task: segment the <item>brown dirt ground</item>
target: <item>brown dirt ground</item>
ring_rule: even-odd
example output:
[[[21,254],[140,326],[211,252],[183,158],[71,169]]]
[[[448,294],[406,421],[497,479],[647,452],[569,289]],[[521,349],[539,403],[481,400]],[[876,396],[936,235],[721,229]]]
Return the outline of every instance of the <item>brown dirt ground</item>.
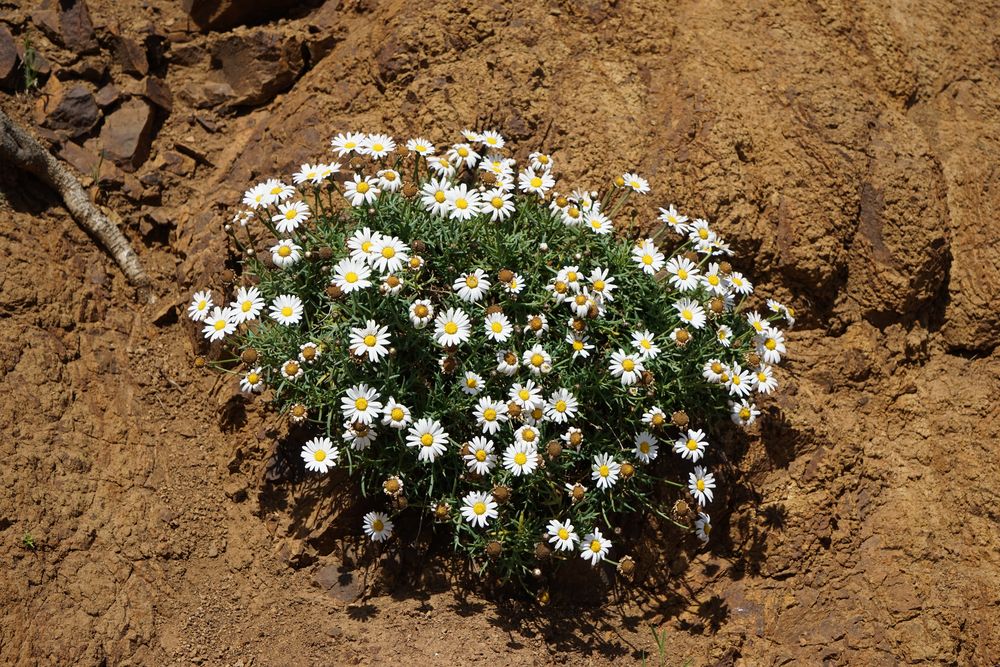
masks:
[[[667,665],[1000,664],[1000,434],[998,324],[1000,214],[1000,7],[988,2],[814,0],[802,4],[585,0],[509,7],[502,3],[343,0],[257,28],[297,35],[316,25],[336,36],[332,50],[268,106],[229,115],[209,108],[216,133],[193,121],[192,103],[179,94],[154,143],[154,158],[181,138],[209,157],[180,176],[168,174],[161,202],[137,204],[114,192],[98,194],[118,211],[157,285],[158,303],[142,307],[111,263],[41,185],[3,166],[0,195],[0,557],[0,663],[31,665],[244,665],[379,664],[394,658],[413,664],[628,664],[656,654],[650,627],[666,631]],[[763,292],[777,294],[803,312],[779,395],[767,405],[765,425],[748,442],[729,445],[714,541],[700,553],[667,544],[647,560],[645,582],[583,603],[553,584],[553,603],[540,609],[484,590],[467,592],[440,558],[416,566],[360,553],[351,537],[357,507],[343,507],[332,483],[316,488],[274,471],[275,418],[190,366],[198,338],[173,308],[221,269],[218,224],[246,182],[319,155],[333,131],[356,128],[444,138],[477,120],[497,126],[526,151],[542,144],[555,152],[567,181],[583,185],[633,165],[654,183],[653,203],[679,202],[714,221],[734,243]],[[179,30],[185,19],[173,2],[89,2],[95,22],[138,33],[149,22]],[[166,79],[176,92],[205,75],[206,60],[168,67]],[[139,220],[155,209],[174,222],[168,235],[146,234]],[[6,111],[28,120],[31,99],[0,96]],[[213,33],[182,38],[197,49],[221,38]],[[0,3],[21,16],[27,7]]]

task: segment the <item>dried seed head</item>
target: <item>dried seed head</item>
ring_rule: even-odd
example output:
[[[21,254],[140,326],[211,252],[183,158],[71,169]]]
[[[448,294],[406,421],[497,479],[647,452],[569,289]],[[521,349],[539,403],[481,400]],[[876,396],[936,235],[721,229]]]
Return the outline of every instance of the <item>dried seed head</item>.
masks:
[[[222,282],[227,283],[232,283],[236,277],[234,272],[230,269],[226,269],[221,272],[220,277]]]
[[[341,288],[336,285],[329,285],[325,291],[328,297],[335,300],[340,298],[343,294]]]
[[[389,275],[385,280],[386,285],[391,288],[395,288],[399,286],[401,281],[397,276],[393,275]]]
[[[648,386],[652,385],[655,379],[653,373],[647,370],[643,370],[640,381],[644,386]]]
[[[464,457],[471,453],[470,443],[466,442],[461,445],[460,451],[460,455]]]
[[[536,559],[541,560],[547,559],[552,554],[552,550],[545,544],[540,542],[535,545],[534,553]]]
[[[408,499],[402,495],[397,495],[393,500],[393,505],[399,510],[405,510],[408,506]]]
[[[308,345],[301,349],[300,352],[302,356],[306,361],[310,361],[316,358],[316,347],[312,345]]]
[[[356,170],[364,166],[364,161],[358,156],[354,156],[348,163],[350,167]]]
[[[435,520],[440,521],[444,521],[448,519],[451,511],[451,507],[446,503],[439,503],[435,506],[434,513]]]
[[[691,338],[690,334],[686,329],[682,328],[678,329],[675,336],[677,344],[682,346],[686,344]]]
[[[498,305],[495,304],[488,307],[485,312],[486,316],[497,313],[502,313],[502,308]]]
[[[386,494],[393,496],[397,495],[402,490],[402,482],[398,477],[394,476],[385,480],[383,484],[383,489]]]
[[[408,198],[413,198],[418,193],[418,189],[414,183],[406,182],[402,190],[403,195]]]
[[[258,359],[258,353],[254,348],[250,347],[243,351],[241,355],[241,359],[245,364],[249,365],[253,365]]]
[[[199,355],[194,358],[193,363],[194,368],[202,368],[206,366],[207,362],[204,357]]]
[[[672,413],[671,422],[676,426],[680,428],[685,428],[689,423],[689,418],[686,412],[680,410]]]
[[[447,374],[453,374],[457,368],[458,362],[456,358],[452,356],[447,356],[442,360],[441,365],[443,371]]]
[[[331,248],[324,246],[319,249],[317,254],[320,260],[330,260],[333,256],[333,252]]]
[[[569,203],[568,199],[564,196],[560,195],[555,200],[556,205],[560,208],[565,208]]]
[[[723,299],[719,297],[715,297],[710,300],[709,306],[712,312],[716,314],[723,314],[725,307],[725,303]]]
[[[489,557],[494,559],[499,558],[502,552],[502,545],[497,541],[491,541],[486,548],[486,552]]]
[[[617,569],[618,573],[627,578],[631,578],[635,571],[635,560],[630,556],[626,556],[620,559]]]
[[[480,180],[484,183],[488,185],[492,185],[496,183],[496,176],[491,172],[485,172],[480,176]]]
[[[571,327],[574,331],[578,332],[582,332],[586,330],[586,324],[585,320],[578,318],[574,318],[572,322]]]
[[[732,273],[733,268],[731,264],[727,261],[722,261],[719,266],[719,272],[723,275],[728,275]]]
[[[596,319],[599,314],[599,309],[596,304],[592,304],[588,308],[587,317],[591,319]]]
[[[427,248],[426,243],[421,240],[417,239],[412,242],[411,246],[413,250],[417,253],[423,253]]]
[[[625,185],[625,181],[623,177],[621,176],[616,176],[613,181],[615,186],[619,188],[623,187]]]
[[[690,251],[685,252],[684,255],[685,258],[694,263],[697,264],[699,260],[698,254],[696,252],[688,250]]]
[[[537,331],[541,330],[543,326],[543,322],[540,316],[534,316],[528,321],[528,325],[532,331]]]
[[[512,271],[505,268],[506,269],[501,269],[498,275],[500,282],[507,284],[513,279],[514,275]]]
[[[508,413],[510,417],[515,418],[519,417],[522,413],[522,409],[518,404],[514,402],[510,402],[507,407],[508,407]]]
[[[620,467],[620,473],[623,479],[628,479],[632,477],[635,473],[635,468],[633,464],[629,462],[623,462]]]
[[[581,484],[578,483],[573,486],[571,493],[571,496],[574,502],[579,502],[584,498],[586,490]]]
[[[684,500],[677,500],[672,508],[674,516],[682,520],[686,520],[690,518],[691,514],[691,510],[689,504]]]
[[[562,445],[556,440],[550,440],[547,444],[547,453],[550,459],[555,459],[561,454],[562,450]]]
[[[747,355],[746,359],[748,364],[753,367],[758,367],[761,363],[761,358],[756,352],[752,352]]]
[[[499,504],[504,504],[510,499],[511,491],[507,486],[501,485],[496,485],[491,491],[494,498]]]
[[[550,601],[550,592],[546,589],[542,589],[536,594],[536,599],[539,604],[543,606],[547,605]]]

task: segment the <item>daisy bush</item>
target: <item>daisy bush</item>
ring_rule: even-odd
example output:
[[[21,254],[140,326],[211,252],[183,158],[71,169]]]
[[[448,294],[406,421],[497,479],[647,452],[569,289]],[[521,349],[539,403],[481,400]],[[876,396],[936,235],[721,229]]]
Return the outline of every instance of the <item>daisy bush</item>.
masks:
[[[558,191],[552,156],[535,151],[518,165],[500,133],[466,131],[461,142],[440,149],[421,137],[401,144],[386,134],[337,134],[331,162],[302,165],[288,182],[274,178],[250,188],[226,233],[241,255],[242,277],[227,293],[207,290],[194,294],[188,315],[239,364],[216,362],[247,394],[264,393],[280,413],[311,436],[297,443],[307,475],[346,469],[375,508],[358,527],[376,543],[390,542],[401,523],[430,519],[450,526],[455,548],[468,555],[478,569],[494,568],[502,578],[519,578],[545,560],[580,559],[594,566],[629,562],[615,538],[619,525],[629,514],[677,519],[661,506],[671,489],[697,506],[683,527],[707,542],[716,481],[707,464],[719,423],[752,424],[759,414],[753,397],[776,390],[775,368],[786,352],[781,326],[794,322],[790,307],[756,298],[751,281],[732,266],[730,248],[704,219],[689,219],[672,205],[662,209],[650,237],[626,239],[615,224],[626,202],[649,192],[647,180],[631,172],[615,178],[600,191]]]

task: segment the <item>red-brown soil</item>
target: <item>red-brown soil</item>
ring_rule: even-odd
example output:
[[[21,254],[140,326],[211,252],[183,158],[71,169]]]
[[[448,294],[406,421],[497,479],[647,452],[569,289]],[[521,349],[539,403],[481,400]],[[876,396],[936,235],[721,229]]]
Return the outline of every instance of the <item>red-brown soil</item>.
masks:
[[[0,664],[89,665],[523,664],[658,664],[651,628],[666,632],[666,664],[994,665],[1000,662],[1000,371],[997,260],[1000,255],[1000,8],[991,2],[610,2],[599,0],[534,4],[334,0],[255,26],[198,34],[177,3],[88,1],[100,48],[81,59],[31,26],[33,5],[0,1],[0,19],[18,36],[31,29],[37,48],[54,66],[87,75],[81,61],[110,62],[107,76],[135,96],[138,84],[105,43],[110,32],[143,39],[151,25],[163,36],[164,58],[152,66],[173,92],[172,111],[158,114],[150,156],[134,174],[104,177],[92,194],[115,211],[156,282],[157,303],[143,306],[112,263],[41,184],[0,164]],[[496,126],[525,152],[543,146],[555,152],[565,181],[582,187],[633,166],[655,186],[639,220],[652,220],[652,205],[675,202],[712,220],[733,243],[750,278],[801,312],[780,390],[750,441],[727,446],[713,542],[703,551],[666,542],[645,563],[643,582],[580,600],[557,580],[545,608],[463,584],[455,567],[414,547],[400,559],[368,555],[353,539],[359,507],[345,503],[344,480],[307,484],[277,470],[270,456],[283,428],[260,404],[244,403],[230,385],[191,367],[199,337],[176,308],[222,269],[220,224],[246,184],[321,155],[333,132],[354,129],[449,139],[464,125]],[[254,100],[265,61],[238,74],[244,107],[206,98],[221,75],[210,54],[226,40],[247,40],[262,33],[295,41],[294,76],[271,101]],[[39,132],[38,100],[55,88],[51,76],[41,92],[0,95],[4,110]]]

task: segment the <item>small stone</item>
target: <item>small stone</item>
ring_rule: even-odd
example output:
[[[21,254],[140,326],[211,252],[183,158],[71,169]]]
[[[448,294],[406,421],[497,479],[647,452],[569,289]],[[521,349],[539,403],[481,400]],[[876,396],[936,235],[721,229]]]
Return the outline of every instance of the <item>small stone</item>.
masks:
[[[98,106],[105,109],[115,104],[121,97],[121,92],[115,84],[109,83],[97,91],[94,97]]]
[[[85,0],[77,0],[73,2],[61,2],[62,10],[59,17],[60,34],[62,44],[67,48],[78,53],[85,53],[97,50],[98,45],[95,36],[93,26]]]
[[[173,99],[171,92],[166,82],[159,78],[151,76],[146,78],[144,82],[143,95],[149,101],[169,114],[172,111]]]
[[[116,60],[121,67],[123,72],[141,77],[147,76],[149,70],[149,65],[146,52],[145,47],[129,37],[123,36],[119,36],[117,40],[115,52]]]
[[[85,86],[77,84],[66,87],[54,80],[50,80],[51,97],[39,99],[39,110],[44,116],[43,125],[49,129],[65,131],[70,137],[78,137],[88,133],[99,121],[101,114],[92,94]]]
[[[19,56],[16,43],[13,37],[9,31],[5,26],[0,25],[0,87],[7,88],[12,88],[17,84],[18,76],[17,78]]]
[[[68,163],[81,173],[92,178],[96,176],[99,162],[97,156],[83,147],[71,141],[68,141],[63,144],[57,156]]]
[[[298,38],[267,30],[259,30],[254,32],[228,35],[214,44],[212,50],[212,63],[220,65],[222,77],[235,93],[236,99],[231,102],[236,106],[257,106],[266,103],[292,86],[304,66],[301,44]]]
[[[153,113],[149,105],[141,100],[133,100],[124,104],[107,118],[101,133],[101,143],[105,154],[125,171],[134,171],[147,159],[150,150],[153,132]]]
[[[257,0],[250,2],[243,0],[182,0],[182,7],[196,25],[204,31],[213,30],[224,30],[248,23],[255,22],[278,16],[281,12],[287,8],[287,3],[283,0]]]

